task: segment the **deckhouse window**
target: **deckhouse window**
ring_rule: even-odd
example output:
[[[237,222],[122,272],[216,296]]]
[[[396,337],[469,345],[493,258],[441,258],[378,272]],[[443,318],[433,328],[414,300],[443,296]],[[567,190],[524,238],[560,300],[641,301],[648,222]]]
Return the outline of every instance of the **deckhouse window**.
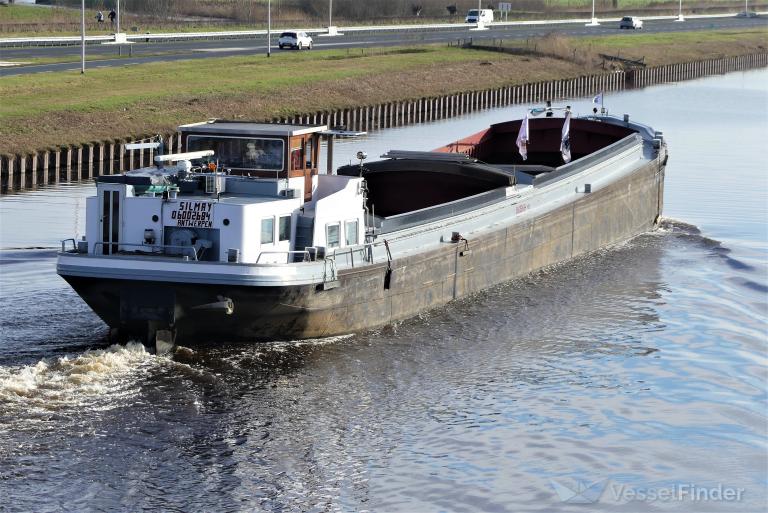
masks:
[[[302,155],[302,151],[301,147],[291,149],[291,170],[299,170],[303,168]]]
[[[358,220],[348,221],[345,224],[345,231],[346,229],[345,237],[345,241],[347,246],[357,245],[359,243],[358,236]]]
[[[337,222],[336,224],[330,224],[326,226],[326,240],[328,248],[334,248],[340,246],[340,226]]]
[[[279,230],[278,241],[285,241],[290,240],[291,224],[291,216],[281,216],[279,219]]]
[[[187,142],[188,151],[195,151],[211,149],[215,152],[213,159],[218,161],[220,168],[229,169],[260,170],[269,171],[282,171],[284,167],[284,141],[280,139],[264,138],[243,138],[189,135]]]
[[[274,243],[274,218],[266,218],[261,220],[261,244],[270,244]]]

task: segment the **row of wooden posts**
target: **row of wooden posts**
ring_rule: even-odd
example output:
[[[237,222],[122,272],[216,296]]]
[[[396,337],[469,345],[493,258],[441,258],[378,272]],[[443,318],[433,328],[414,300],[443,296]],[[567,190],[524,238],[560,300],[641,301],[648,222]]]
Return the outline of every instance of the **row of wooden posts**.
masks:
[[[662,83],[679,81],[717,74],[768,66],[768,54],[763,53],[622,71],[560,80],[531,83],[443,96],[402,101],[272,119],[273,122],[298,124],[325,124],[357,131],[370,131],[454,117],[479,110],[516,104],[525,104],[581,97]],[[34,188],[43,185],[88,179],[103,175],[115,174],[150,165],[154,157],[153,150],[125,150],[126,140],[111,140],[75,146],[62,147],[23,155],[0,155],[0,192],[5,193]],[[166,153],[183,151],[179,132],[154,136],[162,138]],[[144,136],[141,141],[152,139]]]

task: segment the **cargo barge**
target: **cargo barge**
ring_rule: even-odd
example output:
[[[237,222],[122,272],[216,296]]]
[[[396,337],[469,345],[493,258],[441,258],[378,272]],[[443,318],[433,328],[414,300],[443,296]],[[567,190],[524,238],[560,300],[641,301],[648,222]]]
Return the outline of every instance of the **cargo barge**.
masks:
[[[361,151],[359,164],[318,173],[320,140],[335,133],[324,126],[215,121],[180,126],[185,154],[155,156],[155,167],[97,179],[96,195],[87,199],[86,235],[80,240],[66,239],[58,256],[57,271],[119,337],[136,338],[166,349],[175,343],[313,338],[348,333],[392,323],[527,273],[615,244],[655,228],[661,215],[667,149],[662,133],[628,119],[599,114],[571,119],[568,111],[565,117],[527,118],[493,125],[479,133],[429,152],[391,151],[375,162],[367,162]]]

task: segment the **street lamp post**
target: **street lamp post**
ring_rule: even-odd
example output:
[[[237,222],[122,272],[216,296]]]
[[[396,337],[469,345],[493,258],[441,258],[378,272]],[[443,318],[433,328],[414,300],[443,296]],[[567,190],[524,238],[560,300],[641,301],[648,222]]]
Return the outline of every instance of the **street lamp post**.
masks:
[[[599,23],[596,17],[595,12],[595,0],[592,0],[592,14],[590,23],[586,24],[586,26],[599,26]]]
[[[685,20],[682,13],[682,0],[679,0],[679,13],[677,18],[675,21],[681,22],[685,21]]]
[[[116,5],[117,5],[116,12],[116,32],[120,34],[120,0],[117,0]]]
[[[85,74],[85,0],[82,0],[81,5],[81,74]]]
[[[332,21],[332,14],[333,0],[329,0],[329,25],[328,23],[329,29],[333,26]]]
[[[268,19],[267,42],[267,57],[271,57],[271,0],[268,0]]]

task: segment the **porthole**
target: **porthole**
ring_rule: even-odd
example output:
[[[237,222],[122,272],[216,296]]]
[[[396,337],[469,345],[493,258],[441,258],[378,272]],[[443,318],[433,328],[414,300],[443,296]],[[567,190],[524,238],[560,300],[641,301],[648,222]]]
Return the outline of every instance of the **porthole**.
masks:
[[[223,221],[223,225],[226,226],[228,226],[230,224],[230,220],[226,218]]]
[[[157,222],[159,219],[160,218],[156,215],[154,215],[153,214],[152,219],[153,222]]]

